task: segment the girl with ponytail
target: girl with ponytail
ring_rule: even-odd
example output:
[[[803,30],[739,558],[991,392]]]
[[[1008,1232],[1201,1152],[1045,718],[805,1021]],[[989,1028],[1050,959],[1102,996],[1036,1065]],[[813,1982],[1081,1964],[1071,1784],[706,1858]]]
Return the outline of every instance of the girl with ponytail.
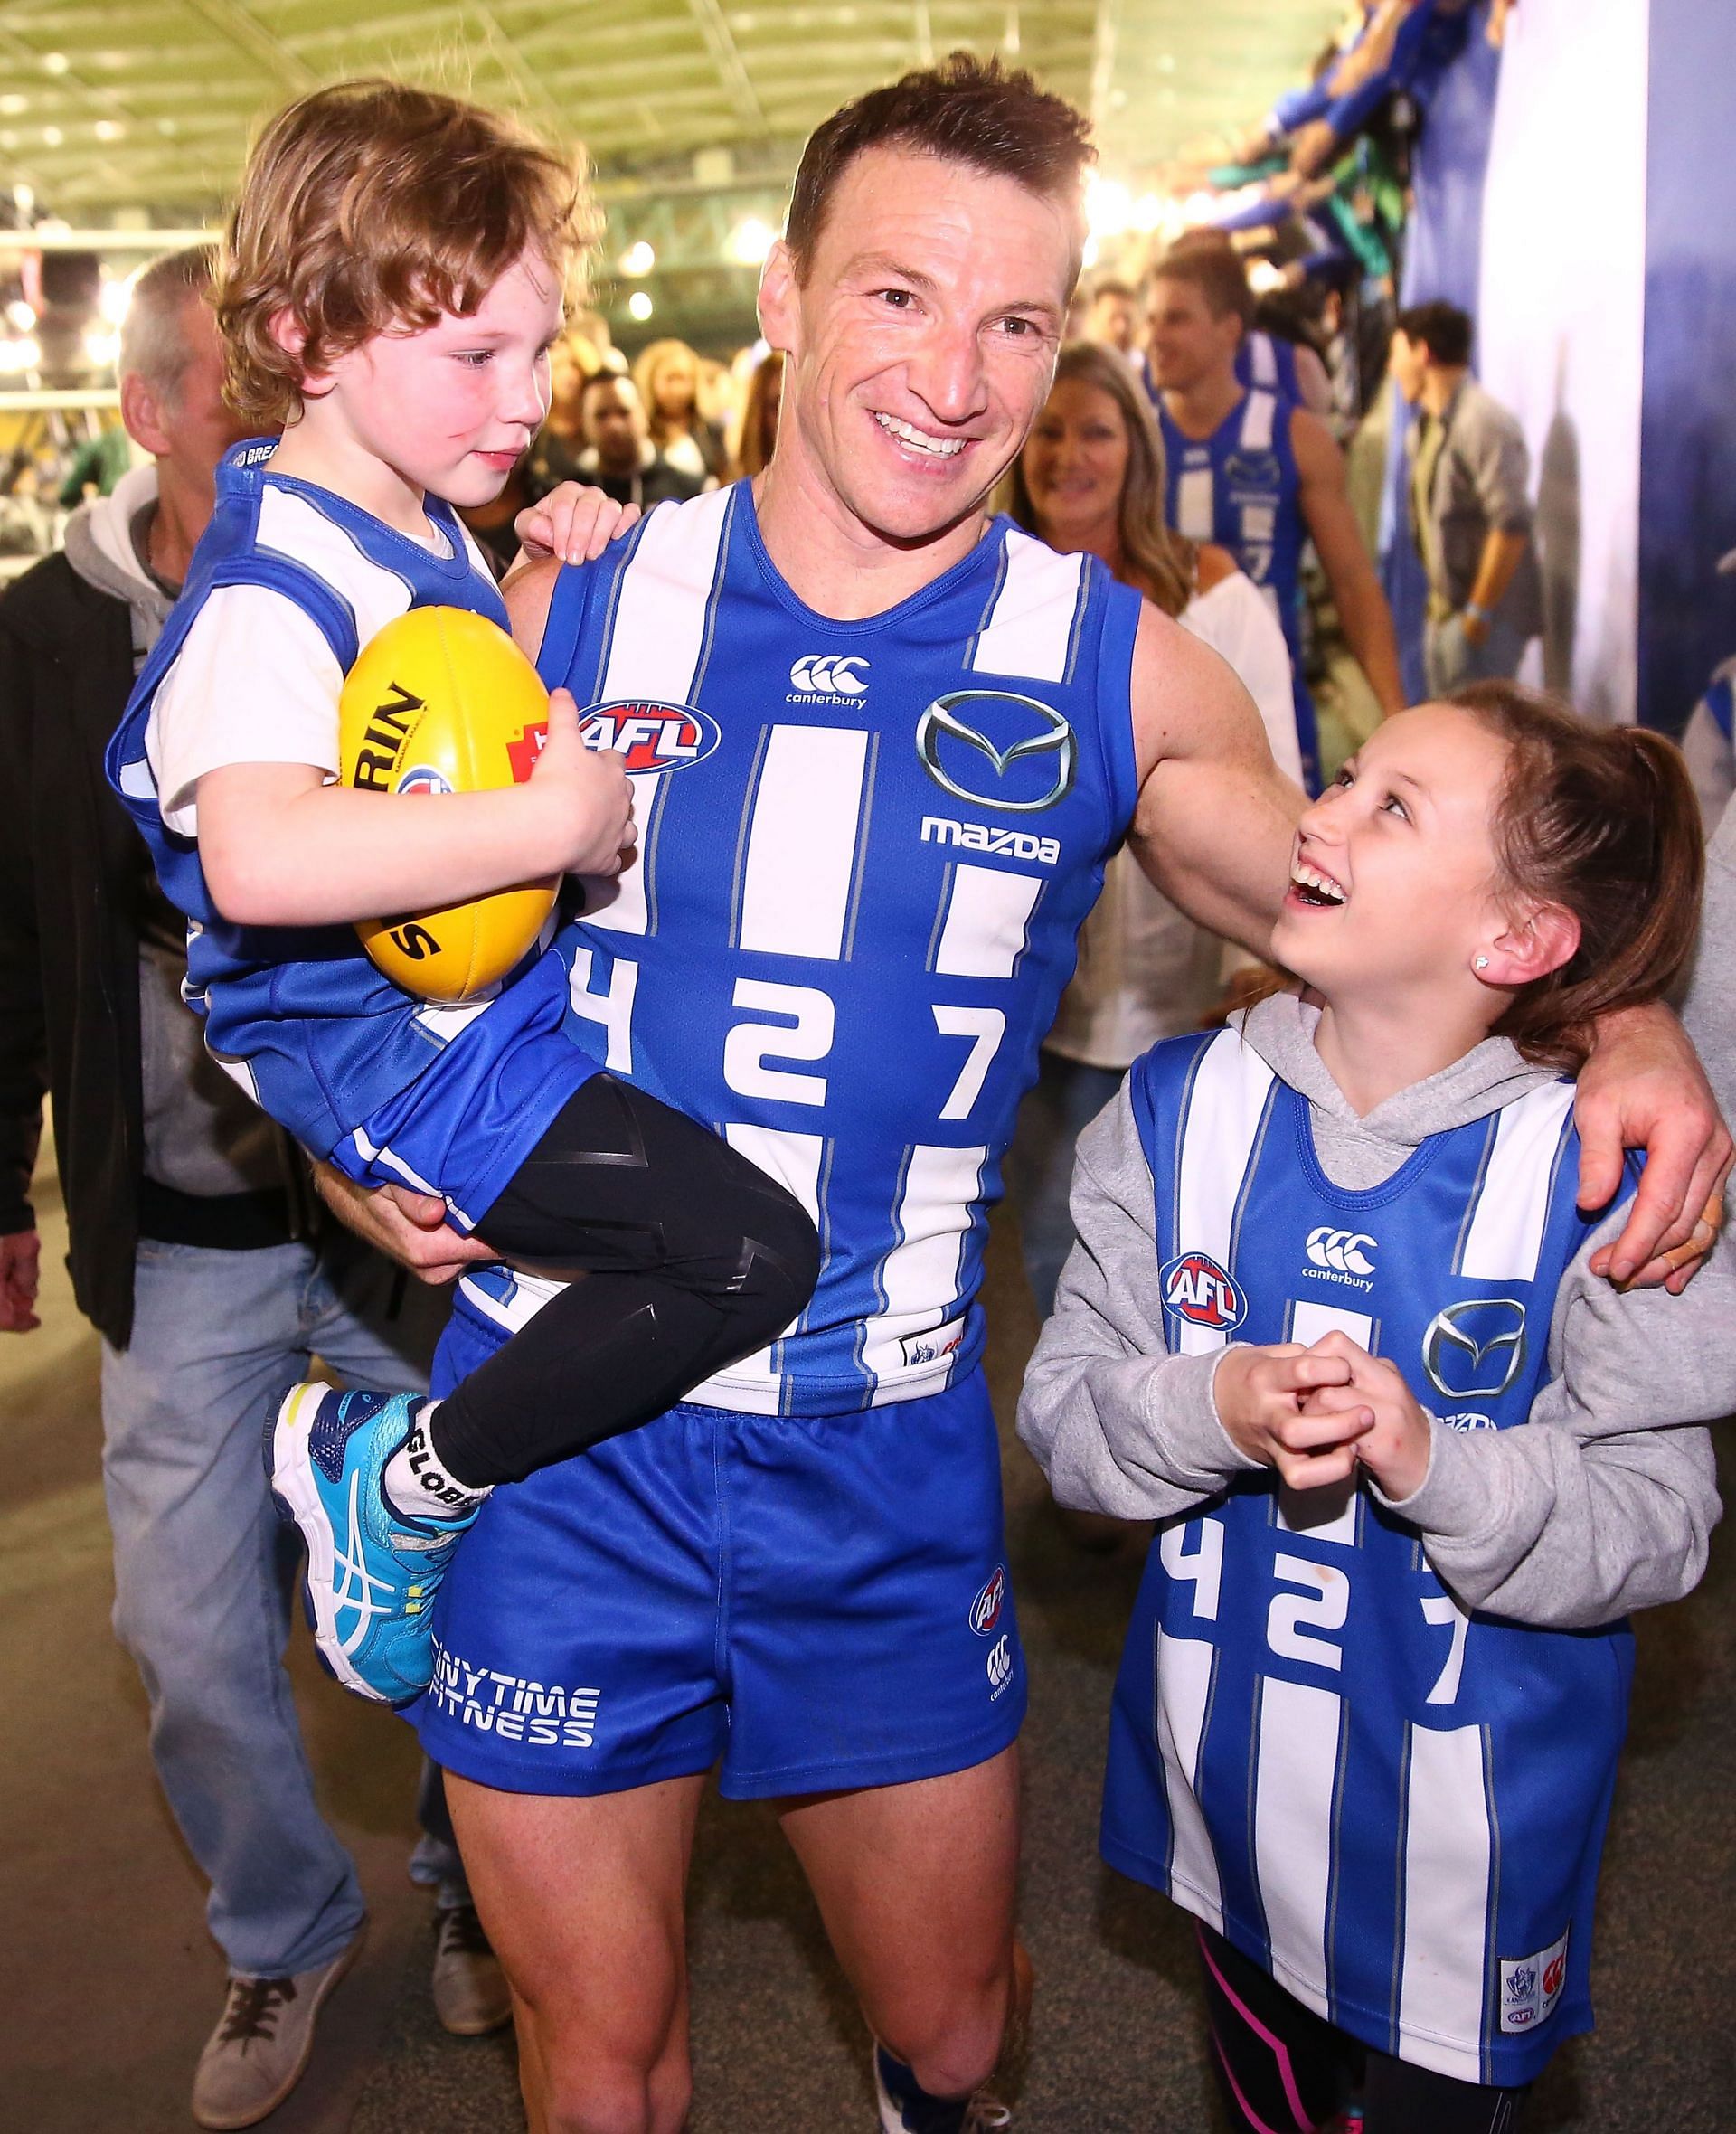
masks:
[[[1627,1714],[1633,1609],[1681,1598],[1700,1578],[1719,1506],[1705,1422],[1736,1408],[1735,1282],[1721,1247],[1688,1296],[1615,1291],[1590,1272],[1593,1255],[1621,1229],[1629,1194],[1591,1215],[1577,1209],[1573,1084],[1598,1018],[1667,993],[1694,948],[1703,866],[1695,799],[1677,751],[1649,732],[1590,728],[1558,702],[1490,682],[1387,721],[1300,820],[1274,953],[1310,990],[1270,996],[1223,1030],[1165,1042],[1137,1062],[1117,1101],[1080,1139],[1071,1205],[1080,1234],[1027,1376],[1019,1426],[1063,1505],[1158,1523],[1117,1686],[1101,1843],[1109,1862],[1196,1914],[1216,2066],[1232,2125],[1307,2132],[1356,2113],[1365,2134],[1508,2134],[1555,2047],[1590,2025],[1590,1940],[1598,1868]]]

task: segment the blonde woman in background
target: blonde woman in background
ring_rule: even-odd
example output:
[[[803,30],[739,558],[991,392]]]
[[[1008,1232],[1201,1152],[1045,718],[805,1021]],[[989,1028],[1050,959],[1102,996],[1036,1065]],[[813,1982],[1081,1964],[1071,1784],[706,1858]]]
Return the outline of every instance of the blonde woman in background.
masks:
[[[640,354],[633,366],[633,379],[648,421],[651,443],[669,465],[713,486],[726,473],[726,456],[721,432],[707,419],[700,404],[701,361],[691,347],[676,338],[652,341]]]
[[[760,473],[769,462],[775,445],[781,403],[785,357],[781,350],[770,350],[753,367],[743,399],[731,462],[733,478],[751,477]]]
[[[1223,656],[1256,701],[1279,767],[1299,783],[1301,771],[1288,651],[1272,609],[1225,551],[1182,539],[1164,522],[1165,457],[1160,433],[1132,368],[1111,348],[1078,341],[1062,349],[1052,392],[1010,477],[1006,508],[1018,524],[1061,552],[1090,552]],[[1042,1053],[1039,1081],[1025,1100],[1006,1169],[1019,1207],[1024,1262],[1041,1317],[1049,1316],[1060,1270],[1073,1240],[1067,1196],[1077,1136],[1116,1091],[1126,1068],[1156,1041],[1197,1027],[1222,996],[1222,944],[1181,915],[1123,850],[1109,862],[1100,898],[1080,933],[1079,966]]]

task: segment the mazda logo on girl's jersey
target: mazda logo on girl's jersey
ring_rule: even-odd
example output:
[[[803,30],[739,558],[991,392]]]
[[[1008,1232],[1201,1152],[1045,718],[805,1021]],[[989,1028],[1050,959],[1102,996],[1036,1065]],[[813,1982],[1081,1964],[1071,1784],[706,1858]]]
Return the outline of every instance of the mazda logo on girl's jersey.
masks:
[[[1077,772],[1078,749],[1075,732],[1061,713],[1041,701],[1010,692],[963,687],[936,699],[919,719],[915,738],[918,756],[929,776],[948,793],[974,804],[1009,812],[1038,812],[1060,803],[1071,790]]]

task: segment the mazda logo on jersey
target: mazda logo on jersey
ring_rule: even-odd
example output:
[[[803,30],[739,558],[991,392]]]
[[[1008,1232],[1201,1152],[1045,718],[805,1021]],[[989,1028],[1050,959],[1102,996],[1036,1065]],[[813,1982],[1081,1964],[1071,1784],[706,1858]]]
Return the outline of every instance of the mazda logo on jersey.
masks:
[[[1526,1315],[1523,1303],[1505,1298],[1469,1300],[1441,1309],[1429,1323],[1422,1341],[1422,1363],[1430,1383],[1448,1399],[1493,1398],[1504,1393],[1518,1379],[1527,1359]]]
[[[1283,477],[1281,465],[1276,456],[1269,452],[1234,454],[1226,463],[1223,470],[1226,486],[1233,492],[1252,492],[1262,495],[1275,493],[1281,488]]]
[[[1160,1284],[1165,1308],[1194,1324],[1225,1333],[1239,1326],[1246,1316],[1246,1300],[1234,1280],[1210,1255],[1191,1251],[1172,1260],[1160,1270]]]
[[[590,705],[580,715],[580,738],[586,747],[597,751],[611,751],[622,756],[628,773],[652,772],[687,767],[708,757],[720,745],[721,732],[714,721],[696,707],[642,700],[623,700]]]
[[[1035,813],[1056,805],[1071,790],[1077,771],[1078,746],[1073,730],[1061,713],[1035,699],[1006,692],[966,688],[948,693],[932,703],[918,722],[915,738],[919,758],[932,780],[955,798],[1005,812]]]

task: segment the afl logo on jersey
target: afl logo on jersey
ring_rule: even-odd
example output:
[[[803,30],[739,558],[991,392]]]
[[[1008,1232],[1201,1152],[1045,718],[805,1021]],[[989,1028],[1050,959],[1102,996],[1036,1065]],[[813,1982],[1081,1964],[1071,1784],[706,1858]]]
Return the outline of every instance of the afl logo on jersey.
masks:
[[[994,1634],[1002,1619],[1006,1593],[1006,1572],[1004,1564],[997,1564],[993,1573],[976,1597],[971,1606],[969,1620],[972,1630],[979,1636],[987,1637]]]
[[[685,767],[707,758],[721,743],[721,732],[714,721],[695,707],[636,700],[596,703],[580,713],[580,737],[585,746],[596,751],[611,751],[622,756],[628,773],[654,772]]]
[[[1226,1333],[1240,1325],[1247,1315],[1246,1300],[1233,1279],[1209,1255],[1192,1251],[1169,1261],[1159,1272],[1165,1307],[1190,1323]]]
[[[1059,804],[1073,788],[1079,750],[1073,730],[1060,712],[1035,699],[1006,692],[963,688],[937,698],[919,719],[915,738],[918,757],[934,782],[957,798],[1006,812],[1035,813]]]

